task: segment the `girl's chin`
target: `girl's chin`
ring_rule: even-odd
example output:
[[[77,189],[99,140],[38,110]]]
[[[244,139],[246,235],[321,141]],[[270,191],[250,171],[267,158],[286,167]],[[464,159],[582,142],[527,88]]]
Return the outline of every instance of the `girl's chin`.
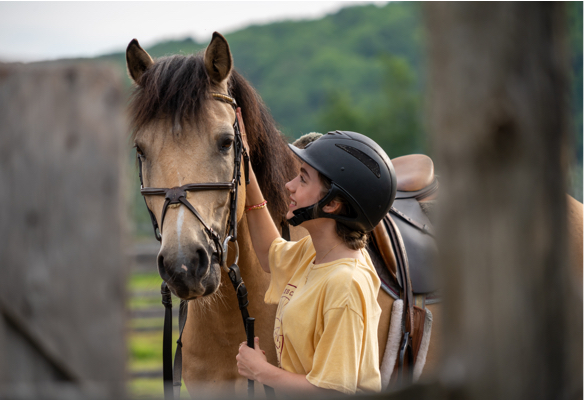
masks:
[[[289,209],[286,215],[286,219],[292,219],[290,218],[294,217],[294,215],[292,211],[290,210]]]

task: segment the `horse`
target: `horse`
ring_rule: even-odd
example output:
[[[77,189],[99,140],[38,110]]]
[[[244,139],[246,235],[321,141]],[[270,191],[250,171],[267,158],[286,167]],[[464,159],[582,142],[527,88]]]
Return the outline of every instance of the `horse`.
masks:
[[[288,193],[283,185],[297,174],[299,162],[287,148],[287,142],[278,129],[267,108],[255,90],[233,67],[233,61],[229,46],[224,37],[215,32],[205,52],[189,56],[175,55],[153,60],[134,38],[127,47],[126,58],[128,71],[135,84],[129,109],[131,117],[132,137],[141,161],[140,171],[145,187],[173,188],[192,183],[232,181],[235,160],[233,156],[235,109],[227,102],[219,101],[222,94],[233,99],[241,109],[246,128],[252,166],[276,226],[289,229],[291,240],[298,240],[308,233],[301,227],[288,227],[285,217],[288,206]],[[207,225],[224,238],[229,217],[229,190],[198,190],[186,192],[186,198],[197,210],[199,218],[180,204],[164,205],[164,198],[159,196],[144,196],[154,221],[161,221],[161,245],[157,260],[158,271],[173,293],[188,302],[188,315],[182,336],[183,350],[183,377],[189,393],[193,396],[205,393],[228,395],[245,392],[245,380],[238,375],[235,359],[239,344],[246,339],[235,293],[227,274],[221,273],[220,250],[203,225]],[[256,318],[255,329],[269,362],[276,364],[276,355],[272,337],[276,307],[262,302],[269,283],[269,275],[263,272],[253,250],[245,217],[245,183],[242,178],[236,184],[239,191],[236,208],[237,236],[240,270],[249,292],[249,314]],[[425,306],[433,315],[433,328],[422,377],[437,371],[440,339],[440,303]],[[384,354],[394,299],[380,289],[378,301],[382,309],[378,333],[380,360]],[[229,242],[227,265],[233,264],[236,251],[234,244]],[[582,223],[582,203],[573,205]],[[579,239],[580,272],[582,252],[582,232],[580,228]]]

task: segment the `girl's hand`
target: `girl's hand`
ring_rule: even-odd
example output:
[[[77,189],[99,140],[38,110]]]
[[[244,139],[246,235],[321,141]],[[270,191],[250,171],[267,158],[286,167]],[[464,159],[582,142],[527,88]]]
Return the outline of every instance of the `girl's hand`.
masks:
[[[239,374],[248,379],[255,380],[259,380],[258,376],[266,367],[271,365],[268,362],[264,351],[259,348],[259,337],[254,337],[254,349],[247,346],[247,342],[242,342],[239,348],[239,352],[236,357],[238,370]]]
[[[243,141],[244,146],[249,155],[249,145],[248,145],[246,133],[240,106],[236,110],[236,114],[237,116],[241,134]]]

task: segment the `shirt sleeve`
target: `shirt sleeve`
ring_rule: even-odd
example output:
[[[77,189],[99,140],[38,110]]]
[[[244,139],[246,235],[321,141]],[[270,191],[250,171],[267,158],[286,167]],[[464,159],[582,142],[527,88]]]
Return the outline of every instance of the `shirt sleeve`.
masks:
[[[266,304],[278,304],[285,287],[292,277],[296,269],[301,262],[303,257],[306,252],[307,242],[306,237],[297,242],[287,241],[281,238],[276,238],[272,243],[269,250],[269,266],[271,275],[270,284],[266,292],[264,300]]]
[[[362,317],[354,311],[348,305],[341,308],[334,308],[327,311],[324,316],[324,329],[316,347],[314,355],[312,369],[307,376],[307,380],[315,386],[334,390],[353,395],[356,391],[359,378],[360,361],[364,337],[364,325]]]

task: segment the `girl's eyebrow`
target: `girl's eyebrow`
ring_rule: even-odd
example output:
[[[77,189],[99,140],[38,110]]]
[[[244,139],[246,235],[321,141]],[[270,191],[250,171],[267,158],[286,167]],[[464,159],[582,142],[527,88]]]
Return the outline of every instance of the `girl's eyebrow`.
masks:
[[[306,177],[310,179],[310,177],[307,171],[302,167],[300,169],[300,173],[305,175]]]

